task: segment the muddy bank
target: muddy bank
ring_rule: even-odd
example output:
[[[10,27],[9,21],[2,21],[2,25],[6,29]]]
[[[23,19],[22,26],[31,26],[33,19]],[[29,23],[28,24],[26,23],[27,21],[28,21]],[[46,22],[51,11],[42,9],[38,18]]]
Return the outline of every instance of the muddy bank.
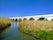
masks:
[[[0,33],[4,31],[2,30],[4,30],[12,25],[10,24],[6,24],[8,25],[2,25],[4,26],[0,25]]]
[[[4,31],[3,30],[11,25],[11,20],[8,18],[0,17],[0,32]]]

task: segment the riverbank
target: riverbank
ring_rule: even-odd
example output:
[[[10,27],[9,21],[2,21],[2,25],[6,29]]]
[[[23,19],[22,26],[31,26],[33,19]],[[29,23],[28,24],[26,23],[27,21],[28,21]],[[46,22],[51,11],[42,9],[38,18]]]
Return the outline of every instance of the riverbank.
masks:
[[[36,21],[32,20],[30,21],[23,21],[19,22],[19,30],[26,33],[31,35],[32,36],[33,36],[42,40],[53,40],[53,21],[48,22],[50,21]]]
[[[11,25],[11,20],[7,18],[0,18],[0,32],[2,32],[2,30],[3,30]]]

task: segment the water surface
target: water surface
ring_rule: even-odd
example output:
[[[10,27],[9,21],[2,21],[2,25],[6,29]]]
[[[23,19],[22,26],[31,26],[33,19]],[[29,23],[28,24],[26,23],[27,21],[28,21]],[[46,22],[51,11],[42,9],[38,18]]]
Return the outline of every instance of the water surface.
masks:
[[[26,34],[22,33],[18,30],[18,26],[16,22],[12,22],[10,27],[6,28],[0,35],[0,40],[37,40],[35,38]]]

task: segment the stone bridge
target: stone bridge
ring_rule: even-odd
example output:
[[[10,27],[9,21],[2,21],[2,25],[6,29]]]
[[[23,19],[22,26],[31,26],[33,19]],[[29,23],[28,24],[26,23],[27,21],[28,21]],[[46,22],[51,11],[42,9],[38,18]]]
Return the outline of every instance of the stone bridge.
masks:
[[[19,19],[23,20],[25,17],[28,21],[30,18],[34,18],[32,19],[37,20],[41,18],[48,19],[46,20],[51,21],[53,18],[53,14],[50,14],[46,15],[40,15],[30,16],[26,16],[14,17],[10,17],[11,20],[15,19],[13,20],[18,19],[19,21]]]

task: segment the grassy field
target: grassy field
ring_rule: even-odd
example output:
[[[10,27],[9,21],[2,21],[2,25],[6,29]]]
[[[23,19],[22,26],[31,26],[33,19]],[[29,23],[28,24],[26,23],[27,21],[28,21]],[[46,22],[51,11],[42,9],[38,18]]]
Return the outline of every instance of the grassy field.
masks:
[[[32,20],[30,21],[23,21],[19,22],[19,30],[23,32],[27,33],[33,36],[41,39],[42,40],[53,40],[53,21],[48,22],[50,21],[36,21]]]
[[[6,26],[10,26],[11,22],[10,19],[6,18],[4,18],[0,17],[0,28],[5,28]]]

